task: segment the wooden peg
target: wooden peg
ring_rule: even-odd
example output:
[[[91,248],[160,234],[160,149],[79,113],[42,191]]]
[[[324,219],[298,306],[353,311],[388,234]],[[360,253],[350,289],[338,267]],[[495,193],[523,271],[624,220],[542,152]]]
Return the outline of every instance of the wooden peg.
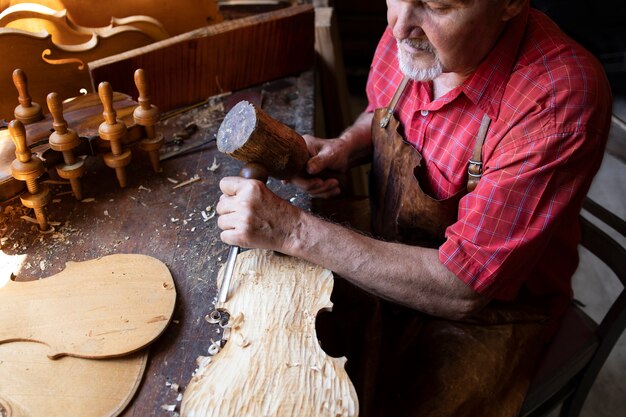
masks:
[[[151,104],[151,99],[149,93],[149,87],[143,69],[137,69],[134,74],[134,79],[139,95],[138,99],[139,105],[134,111],[133,116],[136,124],[144,127],[145,131],[145,138],[139,142],[139,147],[147,152],[150,158],[152,167],[155,172],[161,172],[159,156],[159,149],[164,145],[164,138],[162,134],[156,134],[155,126],[159,119],[159,111],[157,107]]]
[[[28,91],[28,83],[26,75],[24,71],[20,69],[15,69],[13,72],[13,81],[18,93],[18,100],[20,104],[15,107],[14,114],[15,118],[25,124],[33,123],[43,118],[42,110],[40,105],[32,101]]]
[[[270,176],[280,179],[289,179],[298,174],[302,173],[309,158],[308,150],[304,139],[296,132],[287,126],[274,119],[247,101],[241,101],[232,108],[225,117],[217,133],[217,146],[220,151],[246,163],[259,163],[266,168]]]
[[[122,188],[126,187],[127,179],[125,167],[130,163],[131,157],[131,153],[130,149],[124,150],[122,146],[122,140],[126,134],[127,128],[123,121],[117,119],[117,114],[113,107],[113,93],[110,83],[105,81],[100,83],[98,87],[99,96],[104,108],[103,116],[105,120],[99,126],[98,130],[100,138],[110,142],[111,152],[104,155],[104,160],[107,166],[114,169],[119,183]]]
[[[50,147],[54,150],[62,153],[64,161],[56,166],[56,171],[61,178],[69,180],[74,195],[77,200],[82,200],[82,188],[80,178],[85,174],[84,158],[76,158],[73,151],[79,144],[79,138],[77,134],[74,130],[68,128],[68,125],[63,115],[63,108],[61,100],[57,93],[53,92],[47,95],[47,104],[50,112],[53,118],[53,124],[54,132],[50,135],[49,140]]]
[[[30,149],[27,145],[26,138],[26,132],[23,123],[18,120],[14,120],[9,123],[9,132],[16,148],[15,154],[16,158],[11,165],[12,174],[15,179],[26,182],[28,191],[20,196],[23,205],[34,210],[39,226],[42,231],[46,231],[50,228],[44,208],[49,202],[51,198],[50,190],[47,186],[38,182],[38,178],[45,173],[45,169],[41,160],[32,154]]]

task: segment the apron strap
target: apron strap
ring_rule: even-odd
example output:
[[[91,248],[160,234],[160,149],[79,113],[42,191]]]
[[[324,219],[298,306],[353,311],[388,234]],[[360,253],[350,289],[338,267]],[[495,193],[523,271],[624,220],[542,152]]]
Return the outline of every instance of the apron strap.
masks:
[[[468,162],[468,172],[467,191],[472,192],[476,187],[482,175],[482,149],[491,120],[486,113],[483,117],[477,136],[472,156]]]
[[[409,78],[405,76],[402,80],[395,93],[391,101],[387,107],[386,112],[384,116],[381,120],[379,124],[380,128],[386,128],[392,116],[396,106],[409,80]]]

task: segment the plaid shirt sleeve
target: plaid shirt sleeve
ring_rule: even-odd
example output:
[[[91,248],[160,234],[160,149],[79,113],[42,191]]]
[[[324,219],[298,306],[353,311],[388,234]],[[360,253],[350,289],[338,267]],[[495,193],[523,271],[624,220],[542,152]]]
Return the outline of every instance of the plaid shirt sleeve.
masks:
[[[572,65],[532,65],[514,72],[509,81],[503,98],[500,114],[490,133],[492,140],[483,147],[484,173],[475,191],[466,195],[460,202],[458,221],[447,229],[447,241],[440,247],[439,258],[447,268],[476,291],[503,300],[514,298],[523,283],[540,286],[542,279],[561,280],[562,290],[567,292],[572,271],[564,269],[557,257],[576,257],[576,247],[579,240],[577,218],[582,201],[601,162],[610,121],[610,91],[597,61],[574,57]],[[569,259],[570,267],[575,268],[578,259]]]

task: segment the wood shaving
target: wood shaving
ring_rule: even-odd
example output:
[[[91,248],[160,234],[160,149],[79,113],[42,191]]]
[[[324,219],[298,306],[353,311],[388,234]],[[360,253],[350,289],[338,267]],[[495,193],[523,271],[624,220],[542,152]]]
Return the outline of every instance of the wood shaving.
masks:
[[[35,219],[29,216],[24,215],[20,217],[23,220],[30,223],[38,224],[38,221]]]
[[[205,222],[215,217],[216,213],[213,209],[213,207],[212,206],[208,206],[206,209],[206,213],[205,211],[201,211],[201,214],[203,218],[204,223]]]
[[[143,190],[146,191],[151,192],[151,189],[146,187],[142,185],[141,184],[138,188],[139,190]]]
[[[205,366],[209,364],[212,360],[212,358],[208,356],[199,356],[196,358],[196,362],[198,366]]]
[[[245,337],[242,334],[238,333],[236,342],[239,346],[244,348],[250,345],[250,341]]]
[[[167,177],[166,179],[170,182],[176,184],[180,183],[178,182],[180,181]]]
[[[217,164],[216,159],[216,157],[215,156],[213,162],[211,166],[207,168],[207,170],[214,172],[219,168],[220,164]]]
[[[81,199],[81,203],[90,203],[95,201],[95,198],[86,198],[82,200]]]
[[[207,351],[208,351],[209,355],[213,356],[217,354],[220,350],[221,348],[221,344],[219,340],[217,341],[211,340],[211,342],[212,342]]]
[[[196,175],[191,178],[174,186],[173,189],[175,189],[191,184],[196,182],[200,180],[200,176]]]
[[[58,185],[69,185],[70,183],[69,181],[65,180],[53,180],[48,179],[41,182],[45,184]]]

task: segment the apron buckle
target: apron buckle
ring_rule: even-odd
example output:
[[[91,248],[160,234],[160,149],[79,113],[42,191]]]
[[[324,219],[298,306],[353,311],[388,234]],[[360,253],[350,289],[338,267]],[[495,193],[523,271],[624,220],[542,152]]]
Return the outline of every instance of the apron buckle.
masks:
[[[381,120],[379,124],[380,128],[386,128],[393,114],[393,109],[389,108],[388,108],[386,113],[384,117]]]

